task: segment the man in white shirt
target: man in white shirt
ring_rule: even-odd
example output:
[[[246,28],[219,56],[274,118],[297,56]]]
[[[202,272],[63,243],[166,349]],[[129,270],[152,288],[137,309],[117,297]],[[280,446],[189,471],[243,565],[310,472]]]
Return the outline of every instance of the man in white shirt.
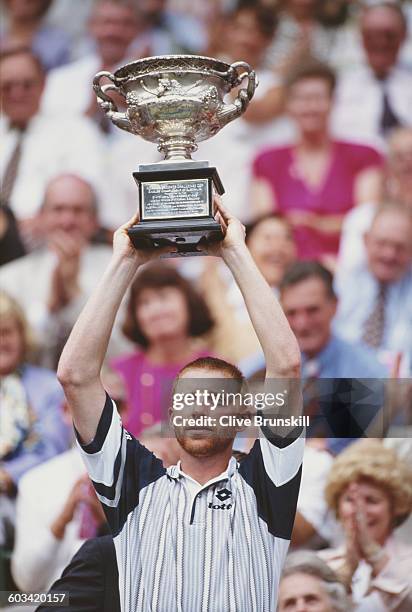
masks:
[[[127,61],[129,48],[138,32],[138,25],[136,7],[131,3],[121,3],[107,0],[95,3],[89,22],[89,34],[95,50],[76,62],[51,72],[47,79],[45,94],[42,105],[45,112],[57,114],[68,113],[86,114],[92,118],[101,119],[104,115],[100,113],[92,87],[93,76],[101,70],[115,71],[116,67]]]
[[[115,234],[112,261],[76,323],[59,362],[58,377],[63,384],[73,417],[81,452],[112,531],[119,568],[119,591],[123,612],[158,610],[165,612],[205,610],[212,612],[250,610],[270,612],[276,609],[277,587],[294,520],[304,443],[298,421],[288,419],[284,438],[279,430],[264,426],[249,455],[239,464],[232,458],[233,429],[224,437],[221,418],[212,421],[210,426],[173,421],[179,406],[172,400],[170,413],[180,448],[180,461],[166,470],[162,463],[123,428],[114,404],[101,383],[100,372],[117,309],[127,288],[140,265],[174,247],[156,251],[135,251],[127,234],[128,225],[124,225]],[[216,246],[206,245],[208,253],[222,256],[239,285],[266,358],[267,380],[279,378],[280,387],[288,397],[287,414],[293,416],[300,412],[300,388],[291,381],[299,376],[299,348],[279,304],[255,264],[244,242],[244,227],[215,200],[225,239]],[[203,377],[207,387],[217,375],[219,390],[225,383],[239,391],[243,375],[230,363],[206,357],[185,366],[178,375],[174,396],[180,403],[182,389],[199,390],[195,378]],[[191,404],[190,415],[205,415],[206,404],[200,399]],[[219,407],[222,417],[234,413],[227,405]]]
[[[82,177],[98,189],[103,175],[102,158],[102,143],[98,132],[88,119],[67,117],[53,118],[41,113],[40,108],[44,85],[45,75],[40,63],[30,50],[17,49],[6,53],[0,57],[2,105],[2,115],[0,119],[0,137],[2,141],[2,154],[0,158],[1,198],[3,204],[8,204],[19,221],[31,219],[35,216],[41,205],[47,183],[53,177],[64,172],[74,173]],[[59,92],[62,97],[76,94],[64,88]]]
[[[98,278],[110,260],[111,250],[109,246],[89,244],[97,226],[97,203],[92,187],[83,179],[74,175],[62,175],[49,182],[41,210],[39,222],[43,229],[46,242],[46,246],[2,267],[0,274],[0,286],[21,304],[36,335],[41,353],[40,360],[44,365],[54,366],[59,352],[80,311],[95,285]]]
[[[412,209],[412,127],[407,128],[397,128],[391,134],[387,141],[388,151],[385,172],[384,201],[393,201]],[[366,259],[364,236],[369,229],[378,208],[378,202],[370,201],[361,204],[352,209],[345,217],[342,227],[337,266],[338,274],[347,273]]]
[[[399,55],[407,33],[407,23],[400,6],[393,3],[382,1],[364,9],[361,15],[360,24],[363,45],[366,57],[365,65],[350,70],[342,76],[337,89],[337,97],[332,124],[335,131],[347,139],[351,138],[367,140],[382,145],[386,134],[396,126],[412,126],[412,72],[400,65]]]
[[[399,354],[401,358],[401,372],[410,368],[410,362],[412,342],[412,214],[406,207],[398,204],[386,204],[377,211],[372,222],[369,230],[365,235],[366,261],[349,270],[337,271],[335,278],[336,290],[339,296],[339,305],[334,323],[335,331],[348,341],[362,341],[373,348],[382,362],[386,363],[392,369]]]

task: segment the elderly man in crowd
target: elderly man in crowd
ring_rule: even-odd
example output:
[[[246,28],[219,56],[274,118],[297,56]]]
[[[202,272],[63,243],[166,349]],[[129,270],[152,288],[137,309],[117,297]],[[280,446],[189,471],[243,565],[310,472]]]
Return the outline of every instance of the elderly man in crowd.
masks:
[[[362,342],[376,350],[380,358],[391,364],[395,356],[400,355],[404,361],[404,368],[410,369],[410,353],[412,345],[412,213],[401,204],[386,204],[377,211],[369,231],[365,236],[366,260],[348,273],[337,274],[336,289],[340,299],[335,326],[336,331],[349,341]]]
[[[280,585],[278,607],[278,612],[309,612],[313,611],[320,612],[349,612],[353,609],[350,598],[347,594],[344,586],[339,580],[333,571],[315,553],[307,551],[299,551],[289,555],[286,561]]]
[[[306,261],[295,263],[286,273],[280,285],[280,297],[282,306],[299,344],[303,359],[303,378],[374,378],[384,377],[388,372],[376,359],[372,351],[358,343],[343,340],[332,330],[332,324],[338,305],[337,299],[333,286],[333,276],[327,269],[317,262]],[[247,368],[247,373],[252,374],[262,365],[257,356],[255,362],[250,361]]]
[[[103,172],[101,162],[101,140],[93,125],[85,118],[52,118],[41,113],[40,108],[45,79],[43,68],[37,58],[28,49],[16,49],[0,56],[2,107],[3,114],[0,118],[0,135],[2,139],[3,153],[0,159],[1,190],[0,195],[2,204],[8,204],[18,219],[32,221],[39,209],[44,196],[45,188],[50,179],[57,174],[65,172],[73,172],[83,177],[97,186]]]
[[[85,114],[96,120],[101,128],[108,129],[111,122],[104,121],[104,114],[99,111],[92,85],[94,75],[101,70],[115,71],[117,67],[131,58],[129,48],[138,31],[137,8],[137,3],[129,2],[118,3],[112,0],[104,0],[95,3],[89,21],[89,33],[93,50],[84,57],[69,65],[54,71],[48,76],[43,104],[44,111],[51,113],[73,113]],[[61,95],[64,91],[68,95]]]
[[[399,126],[412,126],[412,72],[400,66],[399,55],[407,33],[407,22],[399,4],[383,0],[364,8],[359,19],[363,45],[366,57],[366,64],[349,70],[342,78],[339,84],[337,94],[337,105],[335,109],[333,124],[338,133],[346,137],[364,138],[378,142],[392,129]]]
[[[397,202],[412,211],[412,127],[408,128],[394,128],[388,139],[388,154],[384,174],[384,187],[383,192],[385,200]],[[343,223],[337,265],[337,270],[340,276],[343,272],[349,272],[367,257],[364,242],[364,234],[369,230],[379,205],[377,201],[368,201],[357,206],[346,215]]]
[[[102,270],[110,259],[111,250],[108,246],[91,244],[90,240],[97,227],[97,204],[94,192],[90,184],[77,175],[62,175],[55,178],[48,184],[40,215],[40,223],[43,228],[46,240],[44,247],[4,266],[0,274],[0,283],[3,288],[20,300],[34,329],[37,333],[41,351],[39,360],[44,364],[55,365],[61,348],[71,328]]]
[[[293,266],[285,276],[281,285],[281,303],[292,329],[296,335],[302,354],[302,372],[305,406],[307,413],[312,414],[312,435],[332,435],[338,438],[328,440],[327,445],[330,451],[337,452],[352,440],[346,436],[358,437],[362,435],[372,424],[383,402],[383,388],[379,381],[389,373],[377,360],[372,351],[358,343],[344,340],[333,331],[332,324],[337,308],[337,300],[333,287],[333,277],[329,271],[316,262],[299,262]],[[358,379],[373,379],[367,382]]]

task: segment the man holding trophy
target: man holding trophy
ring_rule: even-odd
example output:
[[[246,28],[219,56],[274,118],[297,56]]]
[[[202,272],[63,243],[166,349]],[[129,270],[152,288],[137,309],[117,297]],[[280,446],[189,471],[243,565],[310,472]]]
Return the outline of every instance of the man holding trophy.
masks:
[[[163,66],[156,90],[152,79],[132,76],[139,88],[150,90],[150,105],[132,99],[135,108],[120,114],[107,96],[112,84],[104,85],[101,90],[107,112],[118,126],[142,130],[147,119],[147,130],[166,130],[159,145],[168,155],[174,150],[177,157],[151,168],[140,168],[136,177],[140,193],[140,214],[115,232],[112,261],[76,323],[60,359],[58,373],[72,412],[79,447],[112,531],[118,564],[121,607],[123,612],[151,611],[156,612],[273,612],[276,608],[278,585],[293,526],[300,481],[304,441],[301,427],[288,426],[281,430],[264,426],[249,455],[239,464],[232,456],[232,444],[238,428],[191,424],[210,413],[202,402],[185,406],[186,425],[173,427],[181,449],[179,463],[166,469],[161,462],[123,428],[115,405],[102,386],[100,375],[114,320],[122,299],[140,266],[161,255],[206,254],[222,257],[239,286],[266,359],[266,381],[281,389],[287,400],[283,408],[284,417],[300,411],[300,354],[297,342],[275,296],[257,268],[245,244],[243,225],[226,211],[217,196],[212,196],[212,184],[218,192],[221,186],[214,168],[194,167],[186,154],[189,139],[202,132],[208,135],[206,121],[225,124],[224,111],[217,121],[215,112],[221,98],[215,84],[214,101],[204,114],[205,101],[197,114],[196,127],[182,136],[181,124],[193,114],[193,91],[202,87],[207,62],[215,62],[214,72],[231,73],[233,83],[240,83],[231,68],[208,58],[201,58],[203,74],[193,70],[193,57],[173,56],[171,74]],[[241,392],[244,381],[237,367],[216,358],[203,358],[184,366],[175,382],[175,391],[205,389],[215,382]],[[240,114],[250,98],[251,89],[240,94],[228,112]],[[239,403],[215,409],[227,415],[240,413]],[[191,81],[180,95],[182,76],[189,74]],[[133,63],[116,72],[118,80],[124,77]],[[172,403],[169,418],[173,424],[176,411]]]

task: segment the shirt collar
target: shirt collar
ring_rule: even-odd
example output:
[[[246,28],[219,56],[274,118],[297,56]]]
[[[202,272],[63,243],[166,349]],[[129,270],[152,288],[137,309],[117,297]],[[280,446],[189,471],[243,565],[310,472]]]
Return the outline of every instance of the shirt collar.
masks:
[[[228,464],[227,468],[222,473],[206,482],[205,484],[201,485],[197,481],[187,474],[181,469],[181,461],[179,460],[177,464],[169,467],[167,470],[168,475],[173,479],[186,478],[191,480],[195,483],[203,488],[215,482],[228,479],[234,474],[237,468],[237,462],[235,458],[231,457]]]
[[[318,354],[314,357],[310,358],[302,352],[302,370],[304,374],[304,378],[307,377],[319,376],[323,369],[330,359],[333,359],[333,355],[336,349],[337,342],[337,338],[331,335],[328,342]]]

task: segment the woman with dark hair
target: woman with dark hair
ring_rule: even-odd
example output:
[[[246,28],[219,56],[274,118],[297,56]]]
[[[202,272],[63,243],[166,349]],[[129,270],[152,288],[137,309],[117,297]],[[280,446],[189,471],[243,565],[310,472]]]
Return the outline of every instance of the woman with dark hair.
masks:
[[[177,270],[166,264],[157,262],[147,266],[136,278],[131,288],[123,330],[126,337],[139,346],[139,350],[130,355],[115,359],[112,363],[113,368],[122,376],[126,387],[128,411],[125,420],[127,429],[136,437],[144,429],[160,421],[167,419],[167,410],[169,406],[169,396],[174,378],[183,366],[192,360],[207,354],[197,339],[213,328],[213,322],[206,303],[187,280],[180,275]]]

